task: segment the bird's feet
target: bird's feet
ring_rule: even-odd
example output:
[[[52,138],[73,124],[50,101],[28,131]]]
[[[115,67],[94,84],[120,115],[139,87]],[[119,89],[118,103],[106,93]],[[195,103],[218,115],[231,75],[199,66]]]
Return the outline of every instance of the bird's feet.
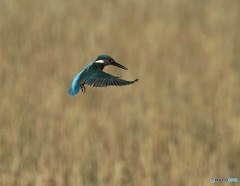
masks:
[[[86,89],[84,85],[85,84],[81,84],[80,86],[83,93],[85,93]]]

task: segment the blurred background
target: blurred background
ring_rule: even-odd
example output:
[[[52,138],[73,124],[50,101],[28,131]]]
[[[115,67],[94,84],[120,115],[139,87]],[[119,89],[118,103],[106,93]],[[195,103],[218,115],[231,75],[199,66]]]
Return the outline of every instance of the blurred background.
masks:
[[[0,0],[0,100],[0,185],[7,186],[83,186],[127,186],[168,185],[193,186],[212,185],[209,181],[211,177],[240,177],[240,88],[240,36],[240,1],[208,0],[195,1],[191,0],[135,0],[131,1],[125,0],[91,0],[87,1],[73,0],[40,0]],[[99,54],[108,54],[130,70],[126,71],[113,67],[107,67],[105,71],[129,80],[140,78],[139,82],[130,86],[120,87],[96,88],[87,86],[87,93],[70,97],[67,92],[74,76],[89,63],[95,60]],[[221,185],[235,185],[228,183],[221,183]]]

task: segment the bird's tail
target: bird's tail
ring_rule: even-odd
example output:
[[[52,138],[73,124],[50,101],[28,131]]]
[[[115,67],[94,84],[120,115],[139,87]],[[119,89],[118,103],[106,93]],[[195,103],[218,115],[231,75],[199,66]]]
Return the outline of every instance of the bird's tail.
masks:
[[[69,95],[73,96],[77,94],[79,91],[79,89],[72,89],[72,86],[68,91]]]

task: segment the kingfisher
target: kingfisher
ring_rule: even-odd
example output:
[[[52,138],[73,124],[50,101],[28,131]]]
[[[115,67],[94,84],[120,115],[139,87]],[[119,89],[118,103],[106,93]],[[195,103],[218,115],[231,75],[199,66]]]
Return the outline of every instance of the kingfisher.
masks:
[[[132,81],[125,80],[102,71],[106,66],[111,65],[121,68],[125,70],[129,70],[127,68],[122,65],[118,63],[111,57],[107,55],[103,54],[99,55],[95,61],[89,64],[81,71],[75,76],[73,80],[70,88],[68,92],[70,94],[69,95],[73,96],[77,94],[80,90],[80,87],[83,93],[85,93],[86,89],[85,84],[95,87],[117,86],[120,86],[132,84],[138,81],[138,79],[136,79]]]

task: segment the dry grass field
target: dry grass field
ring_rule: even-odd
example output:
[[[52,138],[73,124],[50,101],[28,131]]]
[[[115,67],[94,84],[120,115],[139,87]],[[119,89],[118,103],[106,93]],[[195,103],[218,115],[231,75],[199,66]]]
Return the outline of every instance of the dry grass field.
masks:
[[[209,181],[211,177],[240,177],[240,31],[240,0],[203,0],[199,1],[189,0],[135,0],[131,1],[125,0],[91,0],[87,1],[71,0],[40,0],[0,0],[0,95],[1,99],[0,114],[0,186],[7,186],[165,186],[169,185],[190,186],[203,186],[212,185]],[[113,67],[107,67],[106,71],[130,80],[136,78],[141,79],[138,83],[123,87],[94,88],[87,86],[87,93],[69,97],[68,91],[73,77],[86,65],[96,59],[98,54],[108,54],[130,70],[126,71]],[[216,183],[213,185],[238,185],[229,183]]]

